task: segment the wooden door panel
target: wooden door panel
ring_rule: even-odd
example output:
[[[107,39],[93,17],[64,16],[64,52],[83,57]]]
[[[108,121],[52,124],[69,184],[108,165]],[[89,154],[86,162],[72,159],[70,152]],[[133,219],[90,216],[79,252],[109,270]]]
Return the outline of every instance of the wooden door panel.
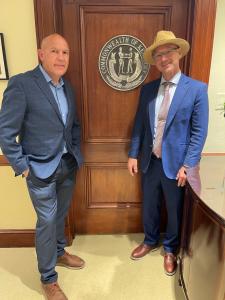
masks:
[[[142,9],[137,13],[138,8],[129,9],[129,7],[102,6],[100,7],[83,7],[81,10],[81,16],[82,24],[81,28],[83,69],[82,68],[83,78],[84,100],[85,107],[84,114],[85,130],[84,134],[86,142],[127,142],[130,137],[131,131],[131,125],[133,121],[137,103],[139,89],[123,92],[115,90],[108,86],[102,79],[98,67],[98,61],[99,55],[104,44],[114,36],[128,34],[138,38],[146,44],[151,37],[148,31],[141,30],[141,28],[153,28],[154,32],[163,27],[165,23],[168,24],[170,15],[167,9],[157,10],[157,14],[154,14],[155,10]],[[153,75],[150,71],[148,78]]]
[[[88,185],[87,198],[88,208],[102,208],[129,207],[133,203],[137,203],[136,200],[137,198],[140,205],[140,195],[139,190],[132,180],[127,171],[127,166],[120,164],[101,164],[100,167],[97,163],[97,165],[91,165],[87,166],[87,177]],[[98,187],[101,186],[101,188]]]

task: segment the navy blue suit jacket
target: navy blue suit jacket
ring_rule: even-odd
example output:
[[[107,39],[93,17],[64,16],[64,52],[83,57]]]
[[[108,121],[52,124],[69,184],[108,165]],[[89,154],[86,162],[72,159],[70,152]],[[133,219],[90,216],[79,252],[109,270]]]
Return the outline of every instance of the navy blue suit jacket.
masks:
[[[175,92],[168,114],[163,136],[162,147],[162,161],[165,174],[168,178],[175,179],[178,171],[182,165],[186,165],[190,167],[197,165],[200,160],[201,154],[207,134],[208,124],[208,105],[207,84],[190,78],[182,74]],[[147,170],[150,162],[153,146],[155,111],[155,104],[160,82],[160,78],[147,84],[142,87],[140,95],[140,100],[136,116],[131,140],[131,144],[129,153],[129,157],[136,158],[140,158],[140,167],[144,174]]]
[[[42,178],[47,178],[54,172],[58,165],[62,155],[64,144],[65,141],[67,149],[76,159],[79,167],[82,162],[82,156],[80,150],[80,125],[77,119],[74,93],[69,83],[64,78],[64,88],[68,103],[68,114],[65,126],[52,92],[38,66],[34,70],[12,77],[9,81],[8,86],[5,90],[0,115],[0,146],[4,155],[6,156],[17,175],[21,174],[26,169],[31,168],[36,176]],[[15,139],[18,135],[18,140]]]

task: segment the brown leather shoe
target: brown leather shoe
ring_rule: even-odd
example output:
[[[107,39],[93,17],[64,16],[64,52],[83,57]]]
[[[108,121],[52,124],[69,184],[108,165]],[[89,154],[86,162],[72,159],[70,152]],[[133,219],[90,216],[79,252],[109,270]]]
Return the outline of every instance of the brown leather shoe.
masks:
[[[58,257],[57,261],[56,266],[61,266],[66,267],[72,269],[80,269],[84,268],[85,264],[84,260],[83,260],[79,257],[75,255],[70,254],[66,252],[62,255],[63,256]]]
[[[150,252],[155,251],[159,248],[158,247],[154,245],[147,245],[143,243],[138,246],[138,247],[134,249],[131,255],[131,259],[136,260],[140,259]]]
[[[175,274],[176,273],[177,263],[176,256],[172,253],[165,253],[164,258],[164,266],[165,274],[171,276]]]
[[[44,291],[45,295],[47,299],[48,300],[68,300],[68,299],[59,286],[57,282],[53,282],[55,283],[45,284],[42,283],[42,287]]]

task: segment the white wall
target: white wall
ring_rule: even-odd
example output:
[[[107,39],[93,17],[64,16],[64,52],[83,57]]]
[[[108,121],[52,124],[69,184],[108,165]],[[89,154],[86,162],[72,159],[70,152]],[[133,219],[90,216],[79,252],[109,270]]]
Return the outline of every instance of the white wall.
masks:
[[[36,41],[33,0],[0,0],[0,32],[4,34],[5,47],[7,59],[7,63],[10,77],[18,73],[24,72],[35,67],[38,62],[36,51],[37,46]],[[35,227],[36,218],[26,186],[25,180],[20,177],[15,178],[14,173],[11,168],[7,166],[8,167],[0,167],[0,229],[31,229]],[[2,96],[7,85],[8,81],[0,80],[0,104],[1,106]]]
[[[224,36],[225,32],[225,0],[217,0],[217,11],[215,29],[214,38],[214,42],[212,60],[211,67],[209,85],[209,102],[210,110],[209,131],[207,140],[204,148],[204,152],[225,153],[225,118],[221,111],[217,110],[225,101],[225,40]]]

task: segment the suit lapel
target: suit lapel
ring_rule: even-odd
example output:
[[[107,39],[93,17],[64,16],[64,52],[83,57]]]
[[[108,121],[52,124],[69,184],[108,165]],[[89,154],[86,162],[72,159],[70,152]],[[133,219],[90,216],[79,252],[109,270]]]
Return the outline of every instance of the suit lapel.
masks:
[[[64,90],[66,95],[68,107],[68,112],[65,126],[67,126],[68,123],[70,119],[72,111],[72,105],[71,101],[73,100],[72,97],[68,84],[68,83],[64,78],[64,84],[65,90]]]
[[[185,94],[187,93],[188,87],[188,82],[189,82],[188,78],[184,75],[182,74],[177,87],[171,104],[169,110],[165,127],[165,132],[171,123],[180,105],[184,100]]]
[[[64,124],[62,118],[57,104],[53,94],[48,84],[40,70],[38,66],[34,71],[34,73],[35,79],[38,85],[41,90],[45,95],[47,100],[49,101],[56,113],[62,123]]]
[[[148,104],[149,114],[150,126],[152,134],[153,137],[154,135],[155,118],[155,108],[156,100],[158,92],[160,81],[161,80],[158,80],[152,90],[149,94],[150,94],[149,105]]]

